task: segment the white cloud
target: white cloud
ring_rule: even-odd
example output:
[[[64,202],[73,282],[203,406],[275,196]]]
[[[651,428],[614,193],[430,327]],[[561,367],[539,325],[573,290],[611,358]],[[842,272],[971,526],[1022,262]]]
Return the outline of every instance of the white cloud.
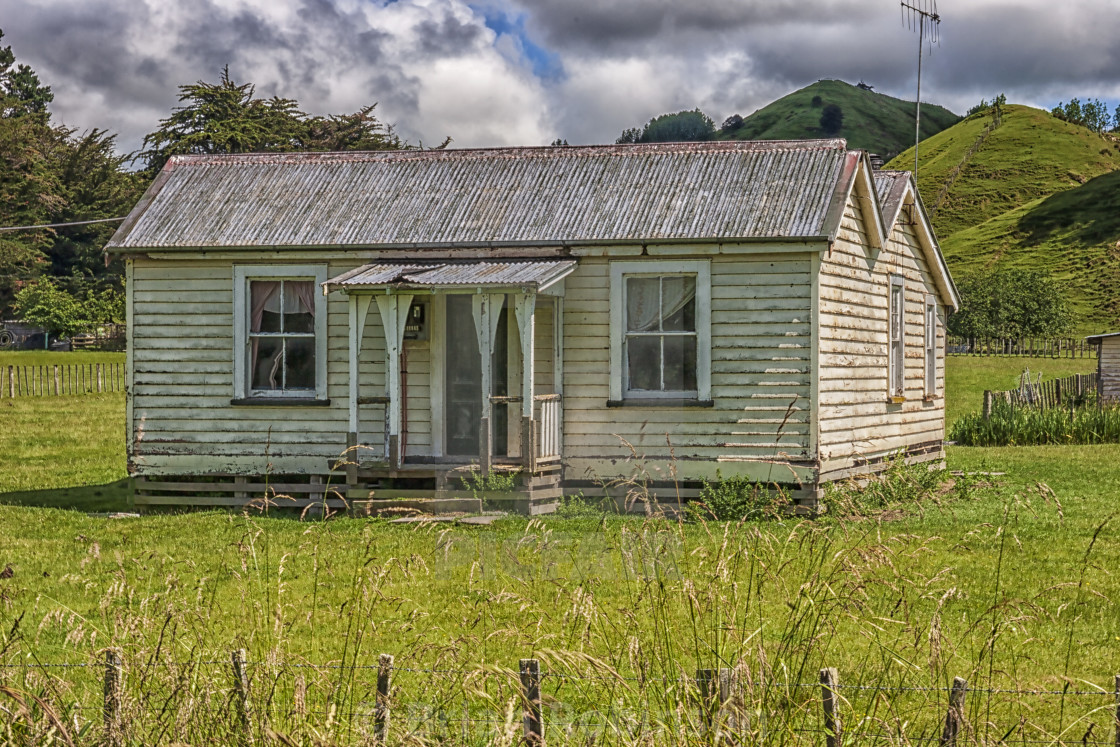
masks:
[[[71,126],[119,131],[123,149],[133,149],[177,103],[177,85],[215,79],[227,63],[235,80],[256,82],[258,94],[290,96],[312,113],[348,112],[377,101],[379,117],[408,139],[432,144],[451,134],[457,147],[540,144],[560,136],[572,142],[611,142],[624,128],[642,125],[656,114],[699,107],[717,121],[732,113],[748,114],[779,96],[824,76],[868,81],[880,91],[904,98],[913,97],[916,38],[901,24],[896,7],[877,0],[780,0],[765,2],[638,0],[425,0],[41,0],[0,0],[0,23],[19,60],[31,64],[56,93],[54,114]],[[961,111],[982,98],[1006,91],[1011,101],[1047,106],[1072,96],[1120,99],[1120,49],[1113,30],[1120,26],[1120,7],[1104,0],[981,0],[952,4],[942,0],[942,46],[926,59],[922,98]],[[505,17],[511,27],[494,31],[485,24]]]

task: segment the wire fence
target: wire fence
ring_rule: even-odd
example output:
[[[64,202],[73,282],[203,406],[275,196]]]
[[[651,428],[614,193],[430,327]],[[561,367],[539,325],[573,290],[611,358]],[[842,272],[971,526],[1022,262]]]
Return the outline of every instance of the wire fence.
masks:
[[[175,660],[150,656],[127,662],[119,650],[107,649],[98,660],[78,662],[0,661],[0,689],[23,706],[16,710],[0,708],[0,719],[30,727],[37,718],[63,731],[62,743],[79,744],[70,734],[85,735],[91,744],[146,744],[188,737],[192,742],[299,743],[298,734],[312,735],[323,744],[385,744],[438,742],[448,744],[824,744],[835,747],[845,744],[1120,744],[1120,674],[1109,687],[1091,687],[1069,680],[1063,688],[971,686],[961,677],[939,686],[841,681],[836,669],[820,669],[818,681],[771,677],[742,663],[688,673],[624,673],[606,667],[577,671],[531,659],[518,660],[516,667],[492,663],[475,667],[396,666],[394,656],[381,654],[374,663],[250,660],[244,649],[232,651],[228,659]]]
[[[1075,338],[1030,338],[1026,337],[982,338],[948,336],[946,343],[946,355],[965,356],[1015,356],[1045,358],[1096,358],[1099,353],[1099,348],[1083,339]]]

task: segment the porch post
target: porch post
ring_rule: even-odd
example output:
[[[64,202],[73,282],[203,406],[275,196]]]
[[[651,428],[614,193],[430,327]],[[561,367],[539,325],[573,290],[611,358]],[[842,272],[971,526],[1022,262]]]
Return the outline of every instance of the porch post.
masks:
[[[390,468],[394,469],[400,466],[402,459],[400,452],[400,437],[402,418],[400,363],[404,332],[413,294],[385,294],[376,297],[385,335],[386,351],[386,396],[388,400],[386,407],[386,417],[389,427],[388,459]]]
[[[536,293],[525,292],[516,296],[515,305],[521,346],[522,368],[522,401],[521,454],[526,470],[531,473],[535,468],[537,446],[534,419],[534,374],[535,316]]]
[[[364,338],[364,330],[365,322],[372,299],[367,295],[359,295],[349,294],[348,299],[349,321],[349,430],[347,447],[356,447],[360,441],[360,422],[358,402],[360,388],[359,365],[361,348]],[[347,461],[359,461],[359,455],[351,452]]]
[[[481,359],[481,381],[482,415],[480,422],[480,470],[483,475],[489,475],[492,455],[491,402],[490,398],[493,390],[492,377],[492,358],[500,311],[504,300],[504,295],[491,293],[485,294],[480,292],[472,296],[472,308]]]

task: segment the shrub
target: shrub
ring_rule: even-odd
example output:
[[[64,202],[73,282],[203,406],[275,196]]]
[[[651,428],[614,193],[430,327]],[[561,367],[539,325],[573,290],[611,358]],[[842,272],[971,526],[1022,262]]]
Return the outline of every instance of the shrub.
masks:
[[[841,107],[835,104],[829,104],[823,108],[819,123],[821,128],[827,134],[833,135],[839,133],[843,125],[843,112]]]
[[[689,511],[697,518],[740,521],[773,518],[792,502],[779,486],[754,482],[745,477],[739,476],[724,478],[717,470],[717,479],[713,481],[705,481],[701,491],[699,502],[689,505]]]
[[[827,485],[824,500],[827,515],[841,518],[864,515],[870,512],[917,503],[938,498],[943,485],[946,481],[946,472],[928,463],[909,464],[900,452],[890,460],[886,468],[877,473]],[[972,485],[958,482],[956,487],[965,491],[962,495],[971,494]]]
[[[603,499],[596,501],[585,498],[582,493],[565,497],[555,513],[556,517],[567,519],[600,519],[609,511],[606,506],[608,499]]]

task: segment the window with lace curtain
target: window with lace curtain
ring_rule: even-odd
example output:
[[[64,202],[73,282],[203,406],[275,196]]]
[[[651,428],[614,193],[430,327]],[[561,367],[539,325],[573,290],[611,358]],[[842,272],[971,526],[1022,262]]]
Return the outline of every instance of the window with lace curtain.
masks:
[[[282,266],[259,267],[239,266],[235,268],[235,306],[237,349],[235,364],[235,398],[277,400],[283,399],[310,400],[325,398],[326,305],[318,286],[325,278],[326,269],[319,266],[286,267]]]
[[[705,261],[612,262],[612,382],[612,400],[657,399],[706,400],[710,399],[710,283],[709,264]]]

